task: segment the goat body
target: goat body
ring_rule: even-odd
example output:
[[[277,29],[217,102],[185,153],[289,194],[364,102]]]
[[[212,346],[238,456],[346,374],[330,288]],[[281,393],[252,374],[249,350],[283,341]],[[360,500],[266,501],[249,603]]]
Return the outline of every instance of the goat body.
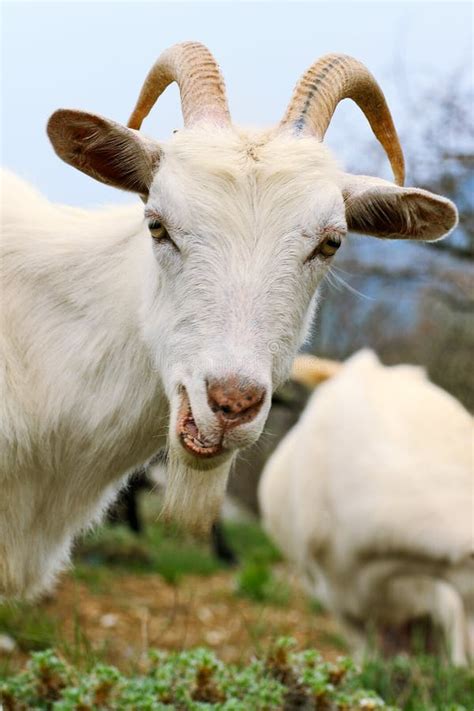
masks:
[[[422,369],[407,365],[384,367],[372,352],[362,351],[347,361],[333,378],[321,385],[313,395],[300,421],[281,443],[263,472],[258,495],[266,528],[285,554],[296,563],[313,593],[336,614],[359,645],[367,641],[368,624],[396,626],[426,614],[443,630],[453,661],[463,664],[474,651],[474,579],[472,425],[471,417],[455,399],[428,381]]]
[[[0,502],[0,591],[9,596],[27,592],[31,595],[48,585],[54,572],[66,562],[72,536],[98,518],[129,471],[134,469],[165,444],[168,409],[159,380],[138,331],[141,291],[146,278],[148,241],[144,236],[142,209],[138,206],[93,212],[53,206],[16,177],[3,176],[2,295],[0,342],[1,359]]]

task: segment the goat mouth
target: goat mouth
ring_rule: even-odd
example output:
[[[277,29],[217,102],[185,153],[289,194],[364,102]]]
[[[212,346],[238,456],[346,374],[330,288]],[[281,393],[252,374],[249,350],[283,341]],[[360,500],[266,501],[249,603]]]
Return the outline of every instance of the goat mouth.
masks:
[[[183,389],[181,405],[178,417],[177,427],[177,431],[180,442],[183,447],[187,452],[195,457],[202,458],[211,458],[223,453],[224,449],[221,441],[217,443],[213,443],[200,432],[194,418],[187,393]]]

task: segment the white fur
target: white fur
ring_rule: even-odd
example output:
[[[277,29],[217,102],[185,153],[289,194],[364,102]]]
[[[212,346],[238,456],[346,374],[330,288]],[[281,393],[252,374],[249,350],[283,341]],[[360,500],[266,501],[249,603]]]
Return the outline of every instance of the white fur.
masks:
[[[264,470],[258,493],[266,529],[290,559],[294,560],[315,594],[334,612],[359,644],[366,641],[363,630],[368,623],[398,624],[426,613],[442,628],[454,663],[465,663],[474,650],[474,496],[472,418],[453,397],[428,381],[422,369],[410,365],[384,367],[372,352],[362,351],[347,361],[336,375],[317,389],[298,423],[280,444]]]

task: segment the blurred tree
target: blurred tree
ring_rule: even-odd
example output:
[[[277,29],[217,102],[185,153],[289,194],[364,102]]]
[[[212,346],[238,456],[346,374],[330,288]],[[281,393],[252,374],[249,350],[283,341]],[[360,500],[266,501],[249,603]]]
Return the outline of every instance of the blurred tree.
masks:
[[[460,215],[460,224],[449,238],[433,244],[418,244],[349,236],[336,258],[328,278],[314,334],[307,349],[323,357],[343,359],[364,346],[377,350],[384,363],[410,362],[425,366],[432,380],[453,394],[470,409],[474,409],[474,370],[471,365],[474,342],[474,138],[472,75],[468,68],[461,69],[452,76],[436,78],[422,89],[400,61],[391,72],[399,87],[400,101],[396,113],[400,136],[407,163],[407,184],[425,188],[451,198],[457,205]],[[368,135],[366,142],[350,135],[351,125],[347,123],[345,141],[356,145],[348,166],[351,172],[386,176],[387,161],[377,142]]]
[[[462,256],[474,257],[474,103],[473,74],[470,61],[449,76],[438,77],[426,85],[413,88],[416,79],[402,61],[396,64],[390,73],[395,79],[400,97],[398,113],[403,117],[403,122],[398,128],[406,160],[407,176],[406,184],[424,188],[448,197],[456,203],[460,217],[459,226],[450,237],[435,244],[440,248],[452,250]],[[358,145],[357,157],[351,158],[349,171],[381,175],[385,156],[371,137],[363,146]]]
[[[441,248],[450,249],[464,255],[474,256],[474,94],[472,88],[472,78],[465,69],[461,69],[441,83],[433,84],[417,105],[410,103],[411,131],[404,131],[403,140],[407,152],[409,184],[419,185],[450,198],[455,202],[459,210],[460,220],[459,226],[449,238],[436,244]]]

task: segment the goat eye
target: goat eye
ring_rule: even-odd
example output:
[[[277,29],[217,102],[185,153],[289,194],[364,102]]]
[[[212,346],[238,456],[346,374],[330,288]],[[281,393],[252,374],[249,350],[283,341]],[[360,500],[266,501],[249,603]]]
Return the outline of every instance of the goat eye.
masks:
[[[306,262],[311,262],[315,257],[319,256],[325,259],[332,257],[336,253],[339,248],[341,244],[341,237],[337,235],[332,235],[324,239],[321,243],[320,242],[306,260]]]
[[[155,241],[160,242],[158,241],[163,241],[167,240],[172,241],[166,229],[161,222],[157,221],[152,221],[154,222],[149,223],[149,228],[151,235]]]
[[[167,244],[173,247],[176,252],[180,251],[178,247],[169,234],[167,230],[164,226],[160,221],[155,220],[149,223],[149,229],[152,237],[156,244]]]
[[[322,242],[320,246],[320,254],[324,257],[330,257],[334,255],[340,247],[341,243],[341,238],[336,235],[329,237]]]

